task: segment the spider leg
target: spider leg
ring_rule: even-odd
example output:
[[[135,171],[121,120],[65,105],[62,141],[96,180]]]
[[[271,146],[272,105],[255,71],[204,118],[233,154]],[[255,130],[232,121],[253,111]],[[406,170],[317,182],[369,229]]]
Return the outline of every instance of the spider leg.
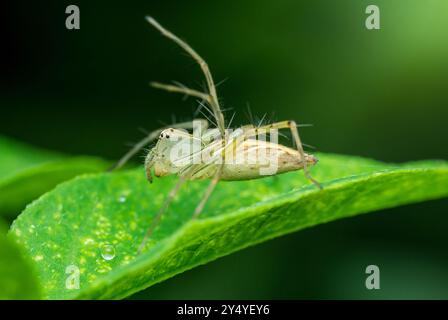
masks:
[[[208,98],[203,100],[207,101],[212,108],[214,117],[215,117],[221,136],[225,137],[225,126],[224,117],[222,113],[217,95],[216,88],[214,81],[207,63],[205,61],[196,51],[185,42],[159,24],[154,18],[147,16],[146,19],[151,25],[161,32],[161,34],[174,42],[192,57],[200,67],[206,80],[208,89],[208,93],[201,93],[195,90],[189,89],[185,87],[157,84],[154,86],[170,91],[184,93],[189,95],[198,96],[202,99],[206,96]]]
[[[221,178],[225,162],[225,156],[228,150],[237,148],[238,144],[243,141],[237,139],[245,134],[243,130],[237,130],[230,135],[228,140],[222,143],[217,142],[217,144],[224,145],[216,150],[215,156],[207,163],[199,167],[199,170],[196,170],[196,172],[208,165],[213,165],[219,160],[219,165],[214,175],[203,196],[200,202],[195,209],[192,219],[196,219],[200,214],[203,211],[204,207]],[[191,174],[194,176],[195,173]]]
[[[222,163],[218,168],[218,169],[215,174],[206,191],[203,196],[203,197],[198,205],[195,209],[192,219],[196,219],[199,216],[212,193],[215,188],[221,177],[222,172],[224,163]]]
[[[184,86],[168,84],[165,84],[157,82],[151,82],[150,85],[155,88],[164,90],[170,92],[185,94],[186,95],[196,97],[209,103],[210,103],[210,96],[207,94]]]
[[[163,214],[166,210],[177,194],[179,190],[184,183],[187,179],[186,177],[180,177],[178,181],[174,187],[172,188],[164,202],[162,206],[159,210],[157,214],[152,221],[152,222],[145,235],[138,249],[137,254],[140,254],[144,248],[149,238],[158,224]]]

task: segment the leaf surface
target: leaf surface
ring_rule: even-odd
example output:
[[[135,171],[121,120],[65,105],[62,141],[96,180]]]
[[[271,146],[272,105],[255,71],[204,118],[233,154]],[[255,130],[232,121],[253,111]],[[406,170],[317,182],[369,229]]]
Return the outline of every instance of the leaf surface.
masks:
[[[327,154],[319,154],[320,163],[312,169],[312,173],[325,187],[320,191],[305,180],[301,171],[256,180],[233,182],[220,182],[199,219],[193,222],[190,218],[209,181],[190,181],[179,193],[153,234],[144,252],[140,255],[135,255],[145,232],[177,178],[167,177],[155,180],[153,184],[146,182],[143,168],[128,171],[82,176],[62,184],[30,205],[13,224],[10,232],[35,262],[46,297],[52,299],[122,298],[186,270],[252,245],[298,230],[335,220],[390,207],[448,196],[448,163],[443,161],[427,161],[402,164],[388,164],[357,157]],[[78,291],[65,289],[65,270],[68,265],[79,266],[81,287]]]
[[[49,190],[53,188],[59,183],[70,179],[82,173],[98,172],[104,170],[108,165],[106,161],[93,157],[72,157],[54,152],[44,150],[26,145],[8,138],[0,136],[0,216],[9,217],[14,217],[30,202]]]

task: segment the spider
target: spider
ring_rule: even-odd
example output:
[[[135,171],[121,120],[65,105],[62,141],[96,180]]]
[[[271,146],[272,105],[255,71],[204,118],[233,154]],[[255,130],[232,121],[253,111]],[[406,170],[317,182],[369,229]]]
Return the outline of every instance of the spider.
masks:
[[[187,122],[179,123],[153,131],[137,144],[117,162],[113,169],[117,169],[121,167],[133,156],[148,144],[157,139],[157,143],[148,153],[145,160],[145,170],[148,181],[152,182],[152,170],[157,178],[169,175],[176,175],[180,178],[168,195],[149,227],[138,249],[138,254],[143,250],[149,238],[166,210],[175,197],[182,185],[188,180],[207,179],[211,180],[200,201],[194,211],[192,220],[199,216],[218,182],[222,180],[232,181],[254,179],[286,172],[302,169],[306,178],[320,189],[321,185],[309,174],[309,167],[319,162],[316,157],[304,152],[297,125],[295,121],[282,121],[260,126],[248,125],[240,126],[235,131],[225,127],[225,122],[218,98],[215,84],[208,65],[202,57],[185,42],[159,24],[154,18],[147,16],[146,20],[164,36],[171,40],[179,46],[195,60],[201,69],[206,81],[206,90],[202,91],[191,89],[178,83],[172,84],[165,84],[153,81],[151,85],[156,88],[193,97],[199,99],[200,105],[210,112],[214,121],[208,121],[204,119],[197,119]],[[275,133],[278,129],[289,129],[291,133],[296,148],[294,149],[275,142],[256,138],[269,134]],[[214,128],[208,129],[211,123],[215,124]],[[188,133],[187,129],[193,130],[193,134]]]

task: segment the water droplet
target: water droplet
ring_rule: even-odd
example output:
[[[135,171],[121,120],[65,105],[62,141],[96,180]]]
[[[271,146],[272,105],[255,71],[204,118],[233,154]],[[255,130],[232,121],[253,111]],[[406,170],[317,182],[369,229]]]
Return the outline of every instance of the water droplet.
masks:
[[[103,245],[101,249],[101,255],[103,259],[109,261],[115,258],[115,249],[113,245],[105,244],[107,245]]]
[[[117,200],[121,203],[127,202],[126,201],[126,196],[119,196],[121,197]]]

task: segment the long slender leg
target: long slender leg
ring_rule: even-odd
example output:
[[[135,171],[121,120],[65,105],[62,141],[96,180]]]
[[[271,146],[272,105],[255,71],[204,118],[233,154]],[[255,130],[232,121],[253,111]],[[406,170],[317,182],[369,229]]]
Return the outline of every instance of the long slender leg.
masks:
[[[309,172],[305,158],[305,155],[300,137],[298,132],[297,125],[295,121],[290,121],[286,122],[288,123],[290,129],[297,148],[303,160],[303,167],[304,173],[307,179],[311,181],[314,184],[320,189],[322,189],[322,187],[319,182],[314,179]]]
[[[198,123],[200,127],[204,130],[208,127],[208,122],[203,119],[196,119],[191,121],[174,124],[160,128],[149,133],[145,138],[140,141],[120,159],[116,164],[112,166],[109,170],[110,171],[116,170],[122,167],[126,162],[147,145],[159,137],[160,133],[165,129],[170,128],[182,128],[187,129],[194,128],[195,123]]]
[[[234,148],[234,144],[238,141],[233,139],[244,134],[244,130],[237,130],[231,134],[229,141],[222,143],[225,146],[218,147],[217,151],[213,157],[207,163],[203,163],[191,166],[185,169],[180,172],[180,176],[184,178],[189,179],[194,178],[195,174],[196,174],[208,166],[215,165],[218,160],[220,160],[218,168],[213,177],[200,202],[195,209],[192,219],[196,219],[200,214],[220,179],[225,163],[223,158],[225,153],[228,148]],[[221,143],[217,142],[220,146]]]
[[[280,129],[289,128],[291,132],[294,142],[299,153],[301,157],[303,165],[303,170],[306,178],[314,184],[320,189],[323,189],[319,182],[314,179],[309,172],[308,166],[305,160],[305,155],[300,137],[298,132],[297,125],[295,121],[282,121],[280,122],[274,123],[266,125],[259,127],[253,127],[249,126],[244,128],[246,137],[254,136],[258,135],[260,131],[265,132],[270,129]]]
[[[192,57],[197,63],[200,67],[205,77],[207,84],[208,90],[207,99],[205,99],[209,104],[212,108],[220,133],[224,138],[225,134],[225,128],[224,117],[221,110],[218,99],[215,85],[208,65],[202,57],[192,48],[185,42],[159,24],[153,17],[147,16],[146,19],[150,24],[162,33],[162,35],[168,38],[173,41],[178,45]],[[190,93],[195,90],[190,89],[183,87],[177,87],[175,90],[171,85],[156,84],[157,87],[165,89],[171,89],[168,91],[173,91],[185,93],[186,88]]]
[[[181,187],[187,179],[185,178],[187,177],[180,177],[178,181],[174,187],[172,188],[164,202],[162,206],[159,210],[157,214],[152,221],[152,222],[145,235],[138,249],[137,254],[140,254],[144,248],[149,238],[152,234],[155,228],[158,224],[164,212],[165,212],[169,205],[173,200]]]
[[[157,129],[157,130],[150,132],[145,138],[141,140],[137,143],[124,155],[111,167],[107,171],[111,171],[119,169],[123,166],[137,153],[147,145],[157,138],[159,135],[162,129]]]
[[[179,93],[199,98],[207,102],[210,102],[210,97],[208,94],[183,86],[167,84],[165,84],[157,82],[152,82],[149,84],[155,88],[164,90],[170,92]]]
[[[138,249],[137,254],[140,254],[146,245],[149,238],[159,223],[162,216],[177,194],[181,187],[194,171],[195,168],[191,167],[184,176],[179,177],[179,179],[177,183],[171,190],[157,214],[154,218],[143,239]],[[201,201],[196,208],[193,215],[192,219],[196,219],[202,211],[207,201],[211,195],[220,178],[222,172],[223,164],[219,166],[219,167],[208,187]]]
[[[216,155],[212,158],[210,163],[202,164],[193,168],[188,170],[190,176],[194,176],[194,174],[208,165],[213,165],[216,160],[221,159],[220,164],[205,192],[200,202],[195,209],[192,219],[196,219],[200,214],[203,210],[207,202],[219,181],[220,180],[225,163],[225,159],[223,158],[229,148],[238,148],[238,143],[243,142],[236,139],[241,136],[245,134],[244,130],[240,130],[234,132],[230,135],[229,140],[222,143],[224,146],[218,149]]]
[[[222,147],[217,150],[216,155],[212,158],[210,163],[197,167],[201,169],[208,165],[212,164],[216,161],[220,159],[221,160],[220,164],[200,202],[195,209],[192,219],[196,219],[200,214],[219,181],[220,180],[225,163],[225,155],[229,148],[233,148],[237,149],[239,143],[243,142],[237,140],[240,136],[244,135],[244,130],[237,130],[230,135],[228,140],[226,141],[223,140]],[[193,171],[192,176],[196,173]]]
[[[194,213],[192,218],[195,219],[199,216],[217,184],[219,181],[222,173],[223,165],[222,163],[218,168],[218,169],[208,187],[201,201],[195,209]]]

